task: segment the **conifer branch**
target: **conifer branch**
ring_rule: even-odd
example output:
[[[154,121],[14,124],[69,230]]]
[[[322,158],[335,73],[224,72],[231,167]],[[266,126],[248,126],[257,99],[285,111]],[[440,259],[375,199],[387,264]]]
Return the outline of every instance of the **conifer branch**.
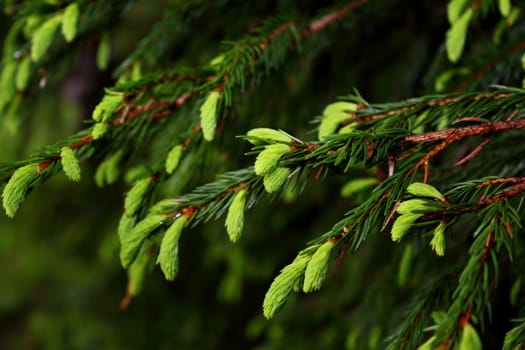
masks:
[[[525,255],[520,247],[523,225],[525,186],[523,151],[525,92],[522,81],[523,20],[519,2],[450,0],[446,9],[422,2],[399,10],[395,2],[372,3],[366,0],[348,0],[326,7],[315,2],[238,4],[227,1],[169,0],[163,13],[153,11],[157,19],[145,35],[126,31],[130,39],[142,38],[131,51],[121,39],[119,19],[136,21],[129,1],[6,2],[7,10],[14,15],[10,33],[6,35],[0,77],[0,113],[7,124],[20,116],[33,93],[32,82],[41,78],[41,86],[59,80],[69,58],[87,41],[99,46],[93,59],[102,71],[116,63],[112,76],[116,82],[106,90],[85,130],[38,150],[25,160],[0,164],[0,190],[5,213],[12,218],[33,188],[61,171],[73,182],[81,180],[81,162],[102,159],[94,175],[99,188],[123,179],[126,189],[117,231],[122,266],[127,269],[128,283],[120,307],[125,310],[157,263],[168,282],[179,275],[179,242],[185,229],[223,218],[204,239],[206,261],[210,260],[214,271],[226,270],[217,293],[221,302],[240,298],[242,279],[269,275],[276,265],[258,261],[256,269],[247,266],[244,249],[254,247],[276,261],[295,256],[275,277],[262,302],[262,315],[272,319],[294,292],[314,293],[323,287],[332,265],[348,269],[332,271],[342,286],[336,297],[319,295],[310,298],[318,304],[272,322],[277,328],[260,326],[260,316],[243,314],[242,321],[252,318],[245,330],[257,341],[297,319],[313,324],[334,309],[346,311],[336,324],[349,330],[347,336],[319,333],[314,347],[379,348],[384,333],[390,349],[481,349],[481,334],[493,337],[486,311],[501,305],[499,284],[504,290],[514,278],[510,294],[512,308],[519,309],[524,301],[518,298]],[[264,199],[289,201],[302,199],[257,219],[269,224],[282,215],[293,215],[309,199],[326,204],[312,207],[316,214],[286,227],[288,237],[316,226],[300,251],[291,252],[281,233],[253,230],[243,238],[246,212]],[[368,103],[357,91],[321,108],[319,104],[350,83],[372,99],[402,99],[391,103]],[[507,334],[504,346],[507,350],[525,343],[525,328],[521,319]],[[329,178],[322,186],[333,192],[321,198],[313,182]],[[307,133],[306,119],[318,113],[316,129]],[[450,29],[442,35],[444,45],[434,45],[436,36],[449,22]],[[221,36],[235,38],[219,50],[215,39]],[[409,29],[384,37],[391,24]],[[344,32],[335,23],[347,19],[353,30]],[[398,90],[387,87],[391,73],[396,73]],[[429,87],[421,93],[418,78],[424,76]],[[110,56],[110,41],[118,42],[116,56]],[[241,161],[245,140],[253,146]],[[313,81],[313,98],[304,92]],[[342,51],[352,53],[339,60],[336,54]],[[378,61],[391,70],[377,69]],[[369,31],[374,21],[383,25]],[[36,120],[21,125],[28,130]],[[288,130],[270,129],[271,123]],[[353,263],[339,266],[345,257]],[[408,292],[414,301],[406,306]],[[327,73],[328,81],[316,77]],[[270,79],[279,69],[283,74]]]
[[[130,101],[142,95],[157,86],[172,81],[182,82],[187,81],[199,81],[199,77],[181,75],[177,74],[161,74],[159,78],[147,79],[143,82],[139,81],[140,86],[133,82],[117,85],[113,90],[124,94],[125,98],[123,104],[110,114],[120,113],[119,117],[112,116],[104,117],[111,121],[110,126],[118,126],[129,120],[148,113],[153,120],[162,120],[171,114],[172,110],[180,107],[191,98],[197,95],[199,89],[193,89],[189,92],[184,93],[173,102],[149,98],[145,104],[139,106]],[[303,37],[312,35],[336,20],[346,15],[365,2],[357,1],[348,4],[342,8],[333,12],[319,20],[313,22],[308,34]],[[68,146],[72,149],[80,149],[91,144],[110,131],[106,125],[96,125],[90,130],[91,136],[84,136],[79,140],[75,140]],[[208,77],[200,87],[201,90],[214,81],[223,81],[214,89],[221,92],[232,74],[237,80],[237,75],[245,73],[239,71],[235,74],[230,68],[223,70],[222,77],[214,74]],[[267,35],[259,45],[259,49],[266,50],[270,44],[292,27],[293,22],[288,21],[274,29]],[[61,158],[57,155],[38,158],[39,169],[43,170]],[[233,63],[238,66],[237,62],[239,55],[234,49]],[[231,93],[230,87],[227,94]],[[62,145],[66,142],[58,142]],[[242,71],[246,68],[241,66]],[[104,126],[104,128],[96,128]]]
[[[491,134],[498,132],[525,128],[525,119],[521,119],[517,120],[511,120],[488,123],[484,123],[480,125],[475,125],[458,128],[453,128],[440,131],[429,132],[421,134],[411,135],[405,137],[405,141],[420,143],[432,142],[440,140],[447,140],[447,146],[451,143],[455,142],[467,137]]]

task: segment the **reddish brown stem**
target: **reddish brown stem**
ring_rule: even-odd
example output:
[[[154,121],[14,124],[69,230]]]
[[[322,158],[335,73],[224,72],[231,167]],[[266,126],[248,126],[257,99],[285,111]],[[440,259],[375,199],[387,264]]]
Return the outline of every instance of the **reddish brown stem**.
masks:
[[[515,196],[525,191],[525,182],[522,181],[513,187],[509,189],[499,192],[488,198],[479,201],[478,203],[478,207],[487,206],[497,202],[503,200],[514,197]]]
[[[516,129],[521,129],[525,128],[525,119],[521,119],[517,120],[512,120],[500,121],[469,126],[425,133],[406,136],[404,140],[409,142],[418,143],[425,143],[443,140],[453,140],[453,142],[469,136],[486,135],[498,132]]]
[[[455,163],[455,166],[460,166],[464,164],[476,156],[483,148],[486,145],[490,142],[491,138],[487,138],[470,153],[459,161]]]
[[[274,39],[285,31],[293,25],[293,21],[289,21],[276,28],[260,45],[259,43],[259,48],[262,50],[266,49],[270,42],[274,40]]]
[[[510,178],[502,178],[492,179],[481,183],[476,186],[477,188],[482,187],[503,183],[524,183],[525,181],[525,177],[512,177]]]
[[[355,9],[368,2],[365,0],[356,0],[349,3],[343,7],[333,12],[329,13],[322,17],[316,20],[309,25],[307,30],[303,33],[303,37],[308,37],[323,29],[335,21],[348,14]]]

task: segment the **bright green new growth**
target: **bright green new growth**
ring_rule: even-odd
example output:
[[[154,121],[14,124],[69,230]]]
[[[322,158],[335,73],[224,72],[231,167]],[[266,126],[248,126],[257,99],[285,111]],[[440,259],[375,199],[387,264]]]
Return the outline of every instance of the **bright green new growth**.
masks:
[[[348,182],[342,187],[341,192],[341,196],[344,197],[350,197],[359,192],[376,184],[377,183],[377,179],[373,178],[360,178],[358,179],[352,180]]]
[[[352,112],[356,110],[358,106],[354,103],[348,102],[337,102],[329,105],[324,109],[323,114],[319,128],[318,132],[318,136],[319,140],[323,140],[328,135],[333,134],[341,122],[342,122],[350,118],[348,112]]]
[[[159,256],[158,254],[157,262],[160,266],[167,280],[172,281],[174,280],[178,272],[178,243],[181,233],[186,221],[185,216],[179,216],[171,225],[166,232],[161,242]]]
[[[96,140],[102,137],[107,131],[109,127],[108,128],[108,124],[102,122],[98,122],[100,123],[96,123],[93,127],[92,134],[93,139]]]
[[[221,95],[218,91],[211,91],[208,95],[205,101],[202,105],[200,109],[200,118],[201,122],[202,130],[204,137],[207,141],[211,141],[214,139],[217,120],[217,111],[218,103],[220,99]]]
[[[118,151],[111,155],[100,164],[97,169],[95,175],[95,182],[97,186],[102,187],[107,184],[108,185],[112,184],[117,181],[120,172],[119,165],[123,155],[124,154],[122,150],[118,150]]]
[[[104,33],[101,38],[97,51],[96,56],[97,67],[102,71],[106,70],[109,64],[110,54],[110,38],[108,33]]]
[[[412,199],[401,202],[396,209],[396,212],[400,214],[408,214],[417,213],[430,212],[432,209],[431,203],[429,200],[419,199]]]
[[[474,327],[468,322],[463,328],[459,345],[459,350],[482,350],[482,344],[478,334]]]
[[[121,236],[121,244],[120,257],[121,263],[124,268],[128,268],[135,259],[143,243],[149,235],[153,231],[162,224],[165,219],[165,215],[149,215],[141,221],[130,231]]]
[[[455,23],[466,8],[469,2],[469,0],[450,0],[447,6],[447,12],[448,18],[450,23],[453,24]]]
[[[182,154],[183,149],[183,145],[176,145],[171,149],[166,158],[165,165],[166,173],[171,174],[174,172],[178,165]]]
[[[125,214],[129,216],[133,215],[140,207],[142,203],[143,198],[147,191],[151,182],[151,178],[147,177],[136,182],[127,194],[125,200],[124,206],[125,210]]]
[[[446,47],[449,60],[453,62],[457,62],[461,56],[465,43],[468,27],[474,11],[470,8],[463,13],[459,19],[452,24],[451,28],[447,31],[446,36]]]
[[[514,85],[521,78],[518,57],[524,20],[522,5],[511,6],[510,1],[451,0],[444,3],[409,6],[389,17],[393,3],[377,6],[361,0],[331,4],[326,8],[312,2],[286,7],[264,2],[255,7],[202,1],[168,1],[143,19],[143,3],[44,0],[35,5],[30,1],[9,0],[5,10],[13,34],[6,35],[0,91],[0,120],[19,125],[22,137],[45,121],[32,111],[61,108],[62,94],[52,97],[48,91],[69,82],[70,65],[91,52],[82,49],[101,40],[96,60],[101,69],[112,68],[93,84],[81,82],[81,87],[102,89],[102,84],[113,81],[94,110],[88,128],[36,151],[25,161],[0,164],[3,189],[20,164],[39,163],[30,176],[37,176],[27,190],[63,169],[68,178],[80,179],[79,159],[100,164],[94,179],[98,185],[131,183],[124,201],[114,209],[122,213],[118,229],[122,264],[129,267],[130,295],[140,291],[147,268],[160,268],[169,281],[177,277],[180,235],[186,224],[202,225],[227,213],[224,225],[231,242],[241,238],[247,208],[270,199],[283,200],[293,211],[276,215],[265,210],[253,214],[254,225],[279,229],[270,236],[244,235],[242,245],[227,244],[213,235],[195,239],[187,254],[203,255],[194,261],[202,275],[222,273],[208,281],[192,280],[192,289],[207,288],[222,278],[217,295],[222,302],[225,294],[240,294],[245,285],[253,295],[251,279],[269,275],[272,261],[288,256],[298,241],[308,240],[307,247],[273,282],[263,304],[264,315],[271,318],[293,292],[310,292],[331,287],[324,281],[335,244],[342,255],[365,248],[362,254],[352,254],[349,269],[352,278],[341,280],[338,300],[308,296],[297,313],[289,313],[274,326],[263,327],[234,344],[255,341],[292,348],[299,337],[315,348],[338,348],[343,344],[345,333],[353,334],[346,348],[416,348],[429,337],[430,312],[443,309],[444,322],[435,326],[436,334],[421,349],[444,344],[457,350],[464,331],[465,315],[492,340],[495,332],[485,318],[487,308],[507,303],[491,299],[494,284],[514,282],[511,301],[517,318],[522,307],[519,253],[511,249],[522,227],[524,183],[519,139],[525,127],[522,101],[525,90]],[[49,47],[35,64],[29,55],[34,34],[54,15],[61,17],[62,33],[51,33]],[[307,339],[300,335],[305,305],[309,321],[324,319],[341,305],[352,312]],[[177,310],[165,305],[175,319],[213,317],[215,302],[194,297],[197,305]],[[229,19],[239,17],[224,31],[198,36],[204,22],[217,29],[205,16],[219,13]],[[293,237],[296,218],[310,212],[313,201],[318,219],[305,234]],[[235,141],[227,137],[248,132],[243,138],[252,144],[253,167],[245,165]],[[452,65],[434,39],[447,23],[445,8],[447,2],[451,28],[447,36],[448,55],[462,62]],[[375,45],[392,20],[408,29],[384,45]],[[390,225],[393,241],[400,241],[409,230],[424,234],[387,247],[376,237]],[[320,108],[320,104],[354,84],[358,90],[349,99]],[[61,119],[68,133],[70,110],[80,106],[83,115],[90,102],[74,98]],[[107,258],[117,237],[103,238],[104,230],[92,238],[103,243]],[[120,28],[121,23],[152,24],[149,33]],[[261,321],[251,308],[243,308],[238,321]],[[377,60],[358,55],[337,59],[343,46],[346,52],[369,51]],[[375,19],[381,26],[360,36],[359,25]],[[452,256],[447,226],[457,226],[458,235]],[[505,274],[497,275],[499,266],[507,267],[514,258],[518,263]],[[267,253],[271,249],[269,259],[253,260],[252,251]],[[46,102],[37,105],[39,78]],[[441,257],[448,248],[447,259],[436,259],[428,250],[428,245]],[[323,111],[313,127],[311,111]],[[110,199],[115,191],[92,191]],[[413,21],[419,15],[431,15],[431,21]],[[109,32],[117,54],[110,57]],[[219,49],[214,41],[221,36],[227,40]],[[23,114],[38,116],[32,126]],[[339,191],[352,200],[334,199]],[[429,178],[435,187],[417,182]],[[28,147],[42,139],[35,134]],[[53,138],[60,134],[58,128],[47,135]],[[275,125],[290,132],[262,127]],[[31,245],[18,253],[31,254]],[[394,89],[383,83],[395,79]],[[286,203],[292,191],[296,202]],[[229,169],[214,181],[212,176]],[[385,103],[372,103],[379,97]]]
[[[509,298],[511,305],[516,306],[518,301],[518,298],[521,294],[521,287],[523,282],[521,278],[517,278],[514,282],[511,288]]]
[[[279,142],[283,142],[288,143],[292,141],[290,137],[284,133],[280,131],[269,128],[256,128],[248,131],[247,134],[248,138],[246,139],[251,143],[256,145],[262,143],[262,141],[270,143]]]
[[[72,3],[67,6],[64,12],[62,22],[62,33],[67,42],[73,41],[76,36],[77,32],[77,25],[79,13],[79,8],[78,3]]]
[[[120,105],[124,99],[124,94],[106,94],[98,105],[94,108],[92,115],[92,119],[97,122],[107,122],[113,113]]]
[[[61,159],[61,164],[64,172],[69,179],[75,182],[80,181],[81,175],[81,171],[78,160],[75,155],[74,151],[69,147],[62,147],[60,155]]]
[[[510,14],[512,6],[510,0],[498,0],[498,5],[500,12],[504,17],[508,17]]]
[[[226,229],[229,237],[232,242],[236,242],[241,236],[244,222],[244,210],[246,199],[247,190],[241,189],[236,193],[228,210],[227,216],[225,222]]]
[[[314,291],[319,290],[325,278],[328,265],[328,261],[330,257],[331,251],[334,245],[333,241],[329,240],[321,245],[313,255],[307,266],[305,271],[304,280],[303,291],[306,293]]]
[[[15,84],[17,89],[21,91],[25,90],[29,81],[30,75],[31,65],[31,61],[29,57],[24,57],[20,62],[16,75],[16,79]]]
[[[270,172],[276,168],[279,161],[282,156],[290,151],[290,147],[286,144],[276,143],[278,144],[267,145],[263,151],[259,153],[256,159],[255,164],[255,173],[260,176]]]
[[[16,90],[16,85],[13,81],[17,73],[17,66],[15,61],[11,61],[3,66],[2,74],[0,81],[0,88],[2,89],[2,93],[0,96],[4,95],[11,96],[15,94]]]
[[[273,317],[278,310],[284,305],[296,282],[302,277],[308,262],[310,260],[310,256],[298,256],[293,262],[283,268],[278,276],[273,281],[265,296],[263,304],[263,314],[268,319]]]
[[[220,66],[224,61],[224,56],[225,55],[221,54],[212,59],[209,64],[210,64],[211,68],[212,67]]]
[[[137,220],[136,216],[129,216],[125,214],[123,214],[120,219],[119,222],[117,232],[119,239],[121,243],[124,235],[125,235],[134,227]]]
[[[39,175],[36,164],[30,164],[19,168],[14,172],[2,193],[3,205],[7,215],[12,218],[14,216],[21,205],[29,189],[33,183],[38,177]]]
[[[370,331],[370,333],[368,339],[368,349],[377,349],[380,343],[381,339],[382,327],[378,326],[374,326]]]
[[[436,227],[436,228],[433,233],[433,237],[430,243],[431,246],[438,256],[444,256],[446,246],[446,242],[444,232],[445,234],[446,224],[442,222]]]
[[[131,264],[128,270],[129,290],[130,295],[134,296],[138,294],[142,289],[144,282],[146,269],[150,258],[150,253],[146,247],[143,247],[135,261]]]
[[[354,132],[358,124],[359,123],[353,122],[346,125],[345,125],[339,129],[338,134],[346,134]]]
[[[421,213],[408,213],[399,216],[394,222],[392,228],[391,233],[391,237],[393,241],[400,241],[417,219],[424,215]]]
[[[124,181],[129,184],[133,184],[138,181],[144,178],[152,176],[151,175],[151,171],[148,167],[143,164],[141,164],[131,168],[126,171],[124,177]]]
[[[264,175],[263,182],[265,189],[268,193],[272,193],[278,191],[287,180],[290,173],[290,169],[283,167],[278,167]]]
[[[445,197],[434,187],[430,185],[423,183],[417,182],[410,184],[407,188],[407,192],[415,196],[422,197],[428,197],[436,199],[441,201],[445,200]]]
[[[43,56],[46,52],[50,45],[53,39],[55,33],[62,21],[62,16],[58,15],[47,20],[40,28],[36,30],[33,36],[31,51],[31,58],[35,61],[39,61]]]
[[[324,108],[323,115],[330,115],[345,112],[353,112],[357,110],[357,104],[350,102],[339,101],[328,105]]]
[[[434,350],[433,343],[435,339],[435,336],[433,336],[430,338],[424,343],[417,348],[417,350]]]
[[[348,119],[350,117],[346,113],[342,112],[328,115],[323,115],[320,126],[319,125],[318,136],[319,140],[323,140],[329,135],[334,133],[340,123]]]

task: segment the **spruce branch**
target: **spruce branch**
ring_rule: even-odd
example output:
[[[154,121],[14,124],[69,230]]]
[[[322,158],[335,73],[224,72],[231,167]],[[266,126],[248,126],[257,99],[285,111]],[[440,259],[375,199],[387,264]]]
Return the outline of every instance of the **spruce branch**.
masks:
[[[256,37],[249,36],[235,43],[233,49],[218,56],[211,64],[218,73],[211,82],[202,88],[208,91],[214,90],[225,95],[225,106],[231,106],[231,97],[233,89],[237,86],[244,90],[246,70],[254,72],[254,66],[262,62],[266,70],[277,67],[282,61],[287,50],[293,47],[300,47],[300,41],[306,39],[325,28],[332,23],[347,15],[367,2],[366,0],[354,0],[343,6],[328,13],[317,19],[311,20],[309,24],[295,19],[285,19],[280,21],[276,19],[269,19],[255,31]],[[300,34],[296,31],[304,28]],[[278,46],[285,49],[278,51]]]
[[[68,62],[81,46],[81,43],[87,41],[106,27],[110,26],[115,15],[125,13],[124,9],[127,1],[110,2],[97,0],[71,4],[65,7],[60,4],[35,5],[31,2],[23,2],[14,6],[6,4],[6,12],[10,13],[17,21],[12,25],[4,43],[2,63],[7,69],[2,70],[0,80],[7,79],[12,69],[16,76],[16,84],[12,84],[13,89],[6,89],[4,85],[0,96],[0,109],[3,118],[18,118],[20,108],[18,100],[27,98],[33,91],[31,82],[38,81],[38,87],[43,88],[47,83],[49,73],[48,67],[57,62]],[[57,37],[64,37],[63,41]]]
[[[149,32],[138,42],[134,51],[130,53],[127,57],[115,70],[112,74],[117,78],[124,75],[127,72],[131,72],[131,77],[133,81],[133,71],[140,70],[140,72],[147,70],[159,70],[155,67],[159,56],[163,57],[167,52],[178,44],[187,29],[188,21],[192,21],[206,14],[210,7],[217,6],[211,2],[205,2],[198,0],[188,1],[183,0],[179,1],[174,1],[165,11],[162,19],[155,23]],[[229,1],[220,1],[224,6]]]
[[[487,216],[478,232],[469,252],[471,256],[459,278],[458,284],[453,296],[453,301],[448,310],[445,321],[441,323],[437,329],[434,343],[446,347],[450,346],[459,332],[470,323],[472,318],[478,323],[482,323],[483,311],[489,299],[490,293],[493,287],[492,279],[497,280],[497,260],[501,247],[507,245],[506,241],[510,238],[506,226],[502,224],[502,217],[505,222],[509,219],[501,205],[496,205],[481,212]],[[491,278],[489,274],[489,254],[492,258],[493,269],[495,276]],[[520,227],[520,222],[512,220],[512,225]]]
[[[511,350],[518,349],[525,346],[525,319],[521,318],[513,321],[518,324],[510,330],[506,335],[504,340],[504,344],[502,348],[504,350]]]
[[[285,244],[264,243],[256,230],[244,235],[245,213],[263,198],[288,201],[291,189],[307,198],[317,188],[310,183],[331,176],[323,186],[346,197],[338,201],[332,195],[313,211],[338,216],[327,223],[314,214],[300,230],[322,224],[305,243],[293,261],[280,270],[264,297],[262,314],[273,318],[294,292],[314,293],[322,288],[332,264],[339,268],[344,257],[356,264],[338,276],[343,288],[316,305],[324,296],[312,296],[304,312],[273,320],[268,332],[299,317],[315,326],[317,316],[339,312],[338,325],[349,328],[348,337],[314,334],[350,348],[381,347],[381,336],[390,333],[387,349],[480,348],[498,283],[505,287],[524,263],[520,246],[525,188],[523,153],[525,90],[517,87],[489,86],[487,82],[513,85],[522,75],[519,59],[523,42],[519,5],[499,0],[497,18],[487,16],[496,10],[495,2],[451,0],[448,9],[450,28],[429,80],[440,86],[436,95],[429,89],[420,96],[391,103],[370,103],[355,92],[321,108],[327,96],[315,93],[315,101],[297,91],[318,67],[317,59],[349,51],[351,73],[346,77],[334,59],[337,78],[329,86],[333,89],[354,84],[373,97],[373,86],[360,86],[363,73],[369,82],[384,81],[383,75],[371,70],[362,53],[371,47],[362,38],[384,36],[385,27],[336,34],[334,24],[346,18],[353,29],[363,29],[369,20],[392,19],[388,10],[397,6],[395,2],[346,1],[320,9],[312,4],[271,4],[272,14],[249,5],[221,7],[229,1],[174,1],[112,75],[118,81],[106,90],[85,130],[36,151],[29,159],[0,165],[0,186],[5,211],[11,218],[34,187],[62,170],[71,181],[80,181],[82,162],[101,159],[94,181],[101,187],[123,179],[128,187],[118,228],[121,264],[128,270],[128,286],[120,307],[125,309],[157,262],[166,280],[173,281],[179,272],[179,242],[184,229],[221,218],[225,221],[200,239],[212,242],[203,255],[217,269],[227,269],[218,292],[220,302],[239,297],[241,279],[272,273],[272,264],[261,263],[249,273],[242,247],[256,243],[257,249],[279,259],[289,252]],[[107,2],[96,0],[64,3],[9,2],[21,10],[12,29],[17,40],[7,38],[0,80],[0,112],[29,100],[31,83],[41,71],[42,81],[56,75],[53,57],[64,50],[76,51],[82,43],[95,39],[99,68],[109,67],[110,27],[117,25],[129,1]],[[241,19],[186,45],[189,34],[198,38],[198,17],[214,15],[218,9]],[[320,111],[317,128],[306,133],[298,117],[311,110]],[[418,77],[431,59],[418,48],[418,69],[403,61],[398,65]],[[523,345],[523,324],[519,324],[507,334],[504,347]],[[390,50],[403,59],[411,55],[404,47],[386,45],[376,50],[390,60]],[[217,55],[210,39],[219,36],[235,37]],[[442,21],[445,13],[428,4],[416,4],[432,13],[430,21]],[[238,162],[244,140],[253,146],[245,159]],[[498,22],[492,39],[479,26]],[[42,16],[32,30],[23,28],[34,14]],[[288,132],[268,127],[289,119]],[[257,325],[249,328],[255,339],[265,331]],[[517,306],[517,289],[512,287],[511,305]],[[275,213],[299,207],[300,201]],[[280,105],[290,102],[282,118]],[[441,25],[432,24],[430,32],[443,29]],[[283,76],[269,78],[278,69]],[[407,308],[407,293],[414,295]],[[425,40],[424,47],[438,50]],[[414,38],[406,33],[397,39]]]
[[[133,100],[142,97],[145,93],[150,92],[157,86],[174,81],[184,82],[188,81],[192,82],[199,77],[175,74],[161,74],[159,78],[146,78],[137,82],[125,83],[118,84],[111,91],[125,94],[125,106],[121,109],[114,110],[121,116],[112,116],[108,118],[113,126],[119,125],[129,120],[147,113],[153,113],[152,118],[156,120],[162,120],[171,114],[172,109],[180,107],[184,104],[191,98],[197,95],[198,90],[194,89],[180,96],[173,102],[164,100],[148,99],[145,105],[137,106]],[[341,9],[334,11],[332,15],[328,15],[318,22],[312,22],[314,28],[308,36],[317,32],[336,20],[347,14],[362,2],[352,2]],[[95,129],[96,132],[95,137],[91,136],[85,136],[71,144],[67,145],[74,149],[84,147],[107,133],[107,127],[102,130],[101,125]],[[222,76],[212,75],[207,78],[199,89],[207,89],[206,86],[214,81],[223,81],[217,91],[222,91],[224,86],[224,80],[228,78],[231,74],[231,67],[223,70]],[[262,42],[258,44],[263,46],[264,51],[268,48],[268,45],[285,32],[291,24],[291,23],[277,30],[276,28],[269,32],[268,37],[263,37]],[[57,156],[44,158],[40,157],[39,162],[39,167],[45,168],[60,158]],[[245,67],[240,65],[241,70],[233,76],[244,76]],[[237,57],[236,49],[234,48],[231,54],[235,57]],[[266,29],[261,29],[258,33],[263,34]],[[237,58],[233,58],[234,64],[237,66]],[[251,41],[250,36],[246,40],[247,43]],[[243,47],[242,41],[237,47]],[[57,143],[64,145],[64,142]],[[206,84],[206,80],[211,81]]]

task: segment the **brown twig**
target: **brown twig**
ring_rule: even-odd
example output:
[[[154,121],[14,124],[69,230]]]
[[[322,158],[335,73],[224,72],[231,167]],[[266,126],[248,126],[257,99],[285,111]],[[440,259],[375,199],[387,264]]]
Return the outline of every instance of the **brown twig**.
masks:
[[[309,25],[307,30],[303,33],[303,37],[308,37],[318,32],[337,20],[343,17],[348,14],[355,9],[368,2],[365,0],[356,0],[349,3],[341,8],[337,10],[327,14],[311,23]]]
[[[419,143],[425,143],[453,139],[455,141],[471,136],[486,135],[498,132],[516,129],[521,129],[525,128],[525,119],[514,120],[500,121],[469,126],[438,131],[434,131],[425,133],[406,136],[404,140],[408,142]]]
[[[492,179],[481,183],[476,186],[477,187],[483,187],[492,185],[496,184],[507,183],[521,183],[525,182],[525,177],[511,177],[509,178],[502,178]]]
[[[489,137],[487,138],[471,152],[466,156],[462,158],[462,159],[455,163],[455,166],[460,166],[464,164],[476,156],[483,148],[486,145],[490,142],[491,138]]]
[[[499,201],[511,198],[525,191],[525,180],[521,180],[519,183],[509,189],[499,192],[488,198],[480,200],[477,205],[477,208],[490,205]]]

